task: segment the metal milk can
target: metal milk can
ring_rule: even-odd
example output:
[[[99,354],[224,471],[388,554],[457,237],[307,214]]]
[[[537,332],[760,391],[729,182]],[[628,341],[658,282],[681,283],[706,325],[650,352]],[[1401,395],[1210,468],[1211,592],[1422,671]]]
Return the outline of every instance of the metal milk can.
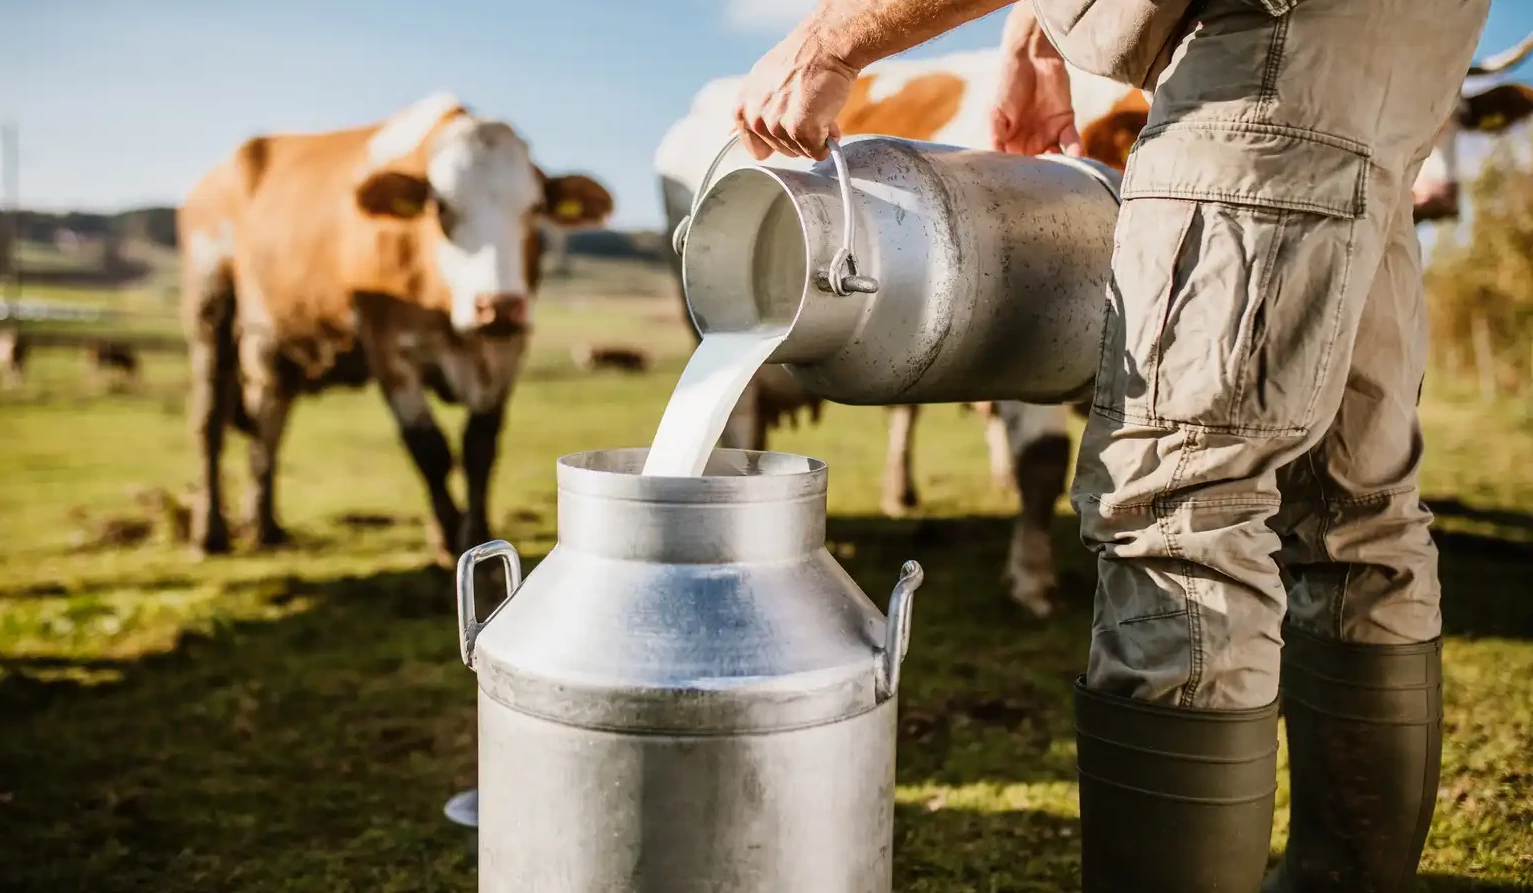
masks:
[[[478,676],[480,890],[550,893],[867,893],[890,890],[897,694],[914,592],[923,576],[915,561],[904,564],[890,599],[888,621],[825,548],[827,468],[821,461],[775,452],[715,451],[702,477],[640,476],[647,448],[571,454],[558,461],[558,544],[524,581],[514,547],[496,540],[465,553],[458,565],[458,606],[462,657]],[[506,562],[507,598],[482,624],[474,616],[474,567],[496,557]]]
[[[1099,353],[1121,177],[1117,171],[1096,161],[1057,155],[1030,157],[881,136],[860,136],[829,145],[831,159],[810,166],[753,164],[736,168],[707,186],[733,138],[706,174],[690,213],[673,234],[673,246],[682,256],[682,283],[690,313],[700,332],[769,331],[787,336],[766,362],[784,365],[805,388],[827,400],[848,404],[899,404],[1013,399],[1036,403],[1068,403],[1089,395]]]

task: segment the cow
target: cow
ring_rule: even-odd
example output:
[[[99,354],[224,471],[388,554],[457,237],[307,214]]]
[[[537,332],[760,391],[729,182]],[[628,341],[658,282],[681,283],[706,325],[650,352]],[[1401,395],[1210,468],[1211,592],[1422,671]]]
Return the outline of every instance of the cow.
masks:
[[[1413,215],[1417,223],[1458,219],[1459,214],[1460,173],[1457,162],[1456,144],[1459,133],[1497,134],[1527,119],[1533,112],[1533,87],[1517,82],[1487,83],[1480,79],[1502,74],[1526,59],[1533,50],[1533,33],[1514,47],[1471,65],[1458,103],[1439,131],[1435,146],[1412,185]]]
[[[30,347],[30,339],[18,327],[8,326],[0,329],[0,374],[7,388],[17,388],[22,386],[26,363]]]
[[[117,383],[126,384],[139,377],[140,365],[138,354],[132,344],[121,340],[97,338],[90,341],[87,346],[86,355],[87,366],[90,373],[97,376],[114,376]]]
[[[1003,65],[999,49],[952,53],[921,60],[895,58],[873,64],[861,73],[837,122],[844,136],[879,134],[964,147],[990,148],[990,115]],[[1067,424],[1071,410],[1082,413],[1083,407],[1044,406],[1004,401],[983,407],[992,476],[1011,474],[1021,503],[1003,573],[1013,599],[1040,619],[1050,614],[1057,577],[1050,536],[1055,506],[1065,487],[1070,448]],[[703,174],[734,128],[733,113],[742,77],[732,76],[709,81],[694,95],[688,112],[667,130],[652,159],[669,228],[673,230],[689,211]],[[1458,176],[1452,142],[1459,131],[1495,132],[1526,116],[1533,105],[1533,91],[1517,83],[1474,92],[1467,89],[1458,113],[1446,126],[1417,180],[1416,216],[1426,220],[1448,208],[1455,214]],[[1083,154],[1121,171],[1149,116],[1150,94],[1071,67],[1071,87]],[[747,388],[721,440],[726,445],[762,450],[775,421],[807,407],[817,418],[820,403],[779,367],[765,366]],[[920,504],[911,472],[916,406],[889,407],[888,441],[880,501],[882,512],[899,516]],[[1521,45],[1470,70],[1482,76],[1507,69],[1533,50],[1533,36]],[[716,177],[754,161],[737,145],[720,165]],[[774,156],[766,163],[798,169],[813,162]],[[672,256],[672,270],[680,287],[680,257]]]
[[[442,560],[488,539],[487,492],[505,412],[527,350],[539,273],[542,226],[589,226],[606,221],[614,205],[604,186],[586,175],[547,176],[532,160],[528,144],[508,122],[478,115],[449,93],[430,95],[374,124],[324,132],[261,135],[248,140],[198,180],[177,213],[182,263],[182,323],[193,369],[188,414],[201,459],[200,492],[193,508],[192,541],[202,555],[224,552],[230,547],[218,471],[226,424],[250,437],[251,525],[258,545],[277,545],[288,539],[275,510],[274,483],[277,453],[291,404],[298,396],[376,381],[430,496],[430,538]],[[461,511],[446,487],[454,456],[427,403],[428,392],[469,410],[460,446],[467,494]]]
[[[575,365],[584,372],[592,372],[604,368],[611,368],[630,373],[643,373],[650,369],[652,362],[649,352],[637,347],[619,344],[581,342],[571,346],[571,358]]]

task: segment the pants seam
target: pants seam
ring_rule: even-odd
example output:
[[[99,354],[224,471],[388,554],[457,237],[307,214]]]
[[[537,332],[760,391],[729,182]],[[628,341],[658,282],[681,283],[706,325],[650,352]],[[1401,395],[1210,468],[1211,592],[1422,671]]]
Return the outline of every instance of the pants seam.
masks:
[[[1417,485],[1411,484],[1390,488],[1361,496],[1337,498],[1328,504],[1337,508],[1344,508],[1359,507],[1384,503],[1397,496],[1409,494],[1417,490]]]
[[[1309,432],[1308,426],[1273,426],[1200,423],[1128,412],[1099,402],[1092,402],[1092,410],[1113,421],[1137,425],[1168,432],[1180,430],[1248,437],[1305,437]]]
[[[1165,542],[1168,555],[1177,561],[1184,593],[1184,608],[1187,618],[1189,644],[1189,673],[1179,701],[1181,707],[1190,707],[1201,678],[1203,659],[1201,648],[1201,620],[1194,595],[1195,585],[1185,553],[1181,549],[1169,522],[1171,512],[1176,507],[1162,497],[1180,486],[1185,471],[1199,445],[1199,437],[1196,431],[1185,431],[1186,438],[1177,465],[1165,486],[1155,498],[1152,506],[1158,528]]]
[[[1327,378],[1331,373],[1331,368],[1336,346],[1341,339],[1341,322],[1348,305],[1347,292],[1355,255],[1358,226],[1355,221],[1348,227],[1348,237],[1344,255],[1345,259],[1337,287],[1340,291],[1331,326],[1332,336],[1321,359],[1316,381],[1302,417],[1306,424],[1312,419]]]
[[[1124,620],[1119,622],[1119,626],[1128,626],[1140,623],[1145,622],[1163,619],[1172,619],[1187,614],[1187,608],[1177,610],[1165,611]]]
[[[1276,97],[1276,83],[1281,65],[1289,24],[1289,16],[1285,13],[1275,22],[1264,69],[1262,82],[1256,103],[1259,111],[1266,112]]]

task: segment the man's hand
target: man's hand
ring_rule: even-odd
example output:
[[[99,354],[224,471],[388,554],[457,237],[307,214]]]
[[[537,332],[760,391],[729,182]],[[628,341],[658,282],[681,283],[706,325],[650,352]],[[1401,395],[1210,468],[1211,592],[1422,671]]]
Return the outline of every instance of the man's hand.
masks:
[[[826,51],[816,38],[795,31],[758,61],[744,81],[734,120],[749,154],[762,161],[776,151],[791,157],[807,157],[822,161],[827,155],[826,139],[841,136],[835,120],[847,101],[858,71]]]
[[[1002,49],[1002,68],[998,93],[991,118],[992,146],[999,151],[1031,155],[1055,152],[1077,156],[1081,154],[1080,137],[1075,125],[1068,70],[1062,58],[1050,43],[1035,19],[1026,0],[1019,0],[1007,20]]]
[[[1009,0],[822,0],[814,11],[786,38],[755,65],[743,84],[734,120],[750,155],[762,161],[774,152],[822,160],[827,156],[826,138],[839,137],[836,120],[860,71],[874,62],[907,49],[1008,4]]]

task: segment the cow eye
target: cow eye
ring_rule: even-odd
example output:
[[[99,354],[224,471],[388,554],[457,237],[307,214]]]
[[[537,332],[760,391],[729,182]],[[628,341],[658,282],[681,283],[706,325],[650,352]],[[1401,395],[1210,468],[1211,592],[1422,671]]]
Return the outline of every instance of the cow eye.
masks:
[[[458,222],[458,216],[451,206],[438,195],[435,200],[439,222],[444,235],[451,238]]]

